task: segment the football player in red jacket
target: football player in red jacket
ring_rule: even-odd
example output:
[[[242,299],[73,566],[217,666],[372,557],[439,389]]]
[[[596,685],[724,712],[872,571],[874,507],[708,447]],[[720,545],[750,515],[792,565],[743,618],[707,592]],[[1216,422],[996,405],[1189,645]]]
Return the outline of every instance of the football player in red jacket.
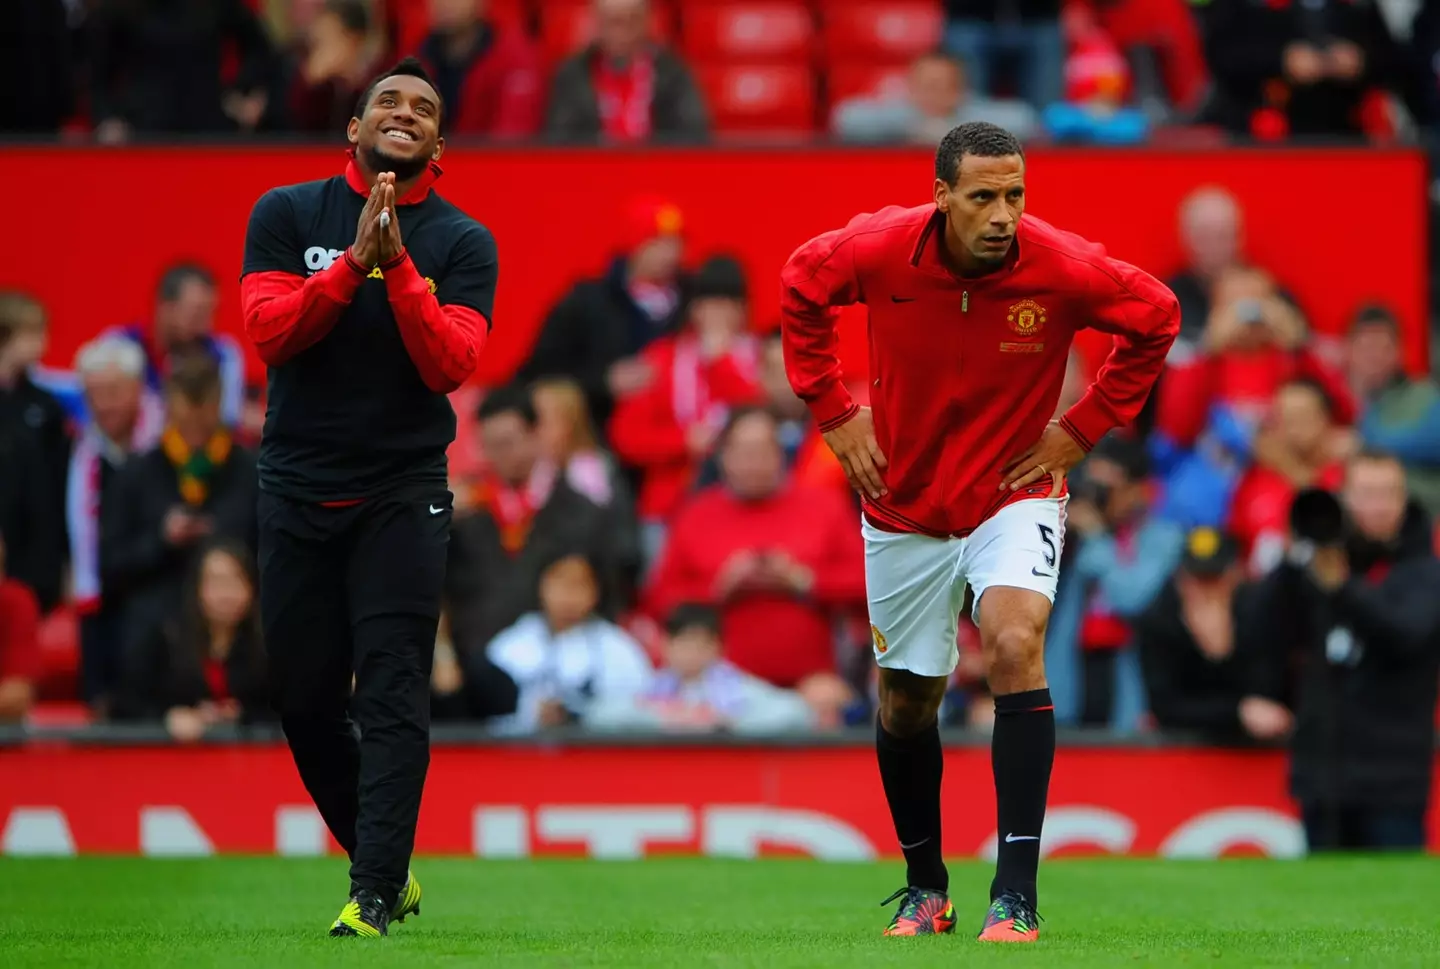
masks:
[[[956,923],[941,851],[939,707],[956,660],[957,615],[970,585],[996,709],[992,757],[997,801],[997,866],[980,940],[1030,943],[1038,937],[1036,886],[1041,830],[1055,745],[1054,713],[1043,665],[1044,636],[1055,592],[1064,536],[1065,475],[1103,435],[1135,420],[1161,370],[1180,323],[1177,299],[1162,283],[1093,244],[1026,214],[1026,159],[1017,138],[997,125],[969,122],[950,131],[937,150],[933,203],[866,214],[799,247],[782,271],[782,321],[787,373],[864,502],[867,593],[881,687],[877,745],[881,777],[909,873],[887,935],[950,933]],[[836,307],[861,302],[869,308],[871,407],[858,407],[844,388],[837,352]],[[1056,420],[1055,414],[1073,335],[1084,326],[1113,335],[1115,347],[1087,393]]]

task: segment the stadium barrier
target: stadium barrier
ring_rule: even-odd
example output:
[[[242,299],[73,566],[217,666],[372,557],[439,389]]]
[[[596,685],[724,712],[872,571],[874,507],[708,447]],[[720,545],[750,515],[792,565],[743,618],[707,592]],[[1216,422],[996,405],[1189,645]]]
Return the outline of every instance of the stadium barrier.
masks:
[[[505,379],[526,354],[546,311],[577,277],[599,271],[627,233],[624,207],[639,192],[667,197],[681,207],[692,258],[722,249],[738,253],[750,277],[756,323],[775,321],[779,267],[809,236],[844,225],[854,214],[892,204],[922,204],[929,199],[933,160],[929,151],[840,149],[620,151],[471,148],[456,144],[445,155],[441,192],[491,227],[500,245],[501,273],[491,344],[482,361],[480,377],[485,383]],[[1381,298],[1395,307],[1406,329],[1406,365],[1418,373],[1427,367],[1427,176],[1424,156],[1419,151],[1358,149],[1034,150],[1030,156],[1029,211],[1106,245],[1112,254],[1163,276],[1180,267],[1176,206],[1195,187],[1214,183],[1232,190],[1246,211],[1246,251],[1295,294],[1320,332],[1339,332],[1359,302]],[[17,186],[34,185],[37,173],[64,190],[15,192],[6,215],[27,237],[0,261],[0,286],[32,290],[49,306],[54,327],[47,363],[68,367],[77,346],[105,325],[148,318],[161,268],[177,259],[197,259],[215,270],[221,282],[221,329],[239,333],[238,277],[248,212],[259,195],[275,185],[334,175],[345,162],[339,146],[296,148],[214,146],[99,148],[14,145],[0,152],[0,179]],[[1382,186],[1390,200],[1383,232],[1383,269],[1356,272],[1354,229],[1329,201],[1346,185]],[[851,313],[844,328],[842,353],[851,376],[864,377],[866,348],[861,315]],[[343,250],[351,238],[315,239],[302,244]],[[137,213],[133,194],[117,186],[146,186],[146,205]]]
[[[441,738],[434,749],[417,838],[418,853],[502,858],[573,854],[613,860],[674,853],[747,858],[786,854],[849,862],[897,853],[868,737],[806,738],[761,742],[635,739],[463,743]],[[0,748],[0,850],[9,855],[130,854],[176,856],[242,853],[312,856],[339,852],[310,804],[284,746],[269,741],[173,747],[155,732],[93,733],[91,742],[29,742]],[[1067,739],[1056,760],[1042,850],[1047,855],[1108,853],[1204,858],[1241,853],[1293,858],[1304,851],[1303,835],[1287,792],[1284,752]],[[994,856],[995,828],[988,741],[964,736],[946,743],[944,846],[949,856]],[[1432,820],[1429,844],[1440,849],[1440,831]]]

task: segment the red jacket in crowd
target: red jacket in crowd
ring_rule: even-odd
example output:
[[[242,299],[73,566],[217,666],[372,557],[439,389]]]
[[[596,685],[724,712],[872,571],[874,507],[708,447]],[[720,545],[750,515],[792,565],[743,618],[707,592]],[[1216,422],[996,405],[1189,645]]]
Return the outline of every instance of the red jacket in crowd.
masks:
[[[706,360],[700,350],[699,341],[688,333],[655,341],[642,354],[656,375],[647,388],[619,401],[610,423],[610,439],[616,453],[625,463],[643,469],[644,476],[638,503],[639,516],[648,520],[668,519],[690,488],[703,458],[690,448],[690,435],[695,427],[708,428],[711,441],[726,419],[731,407],[758,399],[754,342],[742,339],[730,353]]]
[[[1223,403],[1242,412],[1258,414],[1270,406],[1276,392],[1287,381],[1299,378],[1312,380],[1323,387],[1332,405],[1332,419],[1339,425],[1351,425],[1357,417],[1356,405],[1343,377],[1329,368],[1310,350],[1303,348],[1292,351],[1268,347],[1254,352],[1228,351],[1199,357],[1192,362],[1170,368],[1166,374],[1157,411],[1156,427],[1177,444],[1187,447],[1194,443],[1207,424],[1212,404]]]
[[[719,485],[696,494],[675,516],[648,598],[650,610],[659,617],[685,602],[713,603],[721,608],[723,644],[726,658],[753,674],[780,686],[791,687],[809,675],[836,670],[834,619],[838,610],[862,605],[865,593],[863,548],[853,505],[837,492],[790,486],[761,501],[743,501]],[[804,597],[776,591],[742,590],[719,603],[716,584],[732,556],[744,552],[783,554],[813,572],[813,585]]]
[[[1283,552],[1285,541],[1289,535],[1289,514],[1297,488],[1289,478],[1277,471],[1261,465],[1253,465],[1243,476],[1232,499],[1231,514],[1228,529],[1240,545],[1242,556],[1253,564],[1263,565],[1278,558]],[[1343,484],[1344,463],[1335,461],[1320,469],[1311,486],[1336,490]],[[1252,558],[1259,552],[1259,559]]]
[[[935,535],[968,534],[1009,499],[1029,497],[999,492],[1003,469],[1037,440],[1056,409],[1073,335],[1086,326],[1115,336],[1114,348],[1091,388],[1060,420],[1061,426],[1087,451],[1109,430],[1133,422],[1147,398],[1179,329],[1178,303],[1167,287],[1137,268],[1107,257],[1102,247],[1029,216],[1023,217],[1006,267],[977,279],[957,277],[942,258],[945,218],[931,205],[856,216],[846,228],[821,235],[796,251],[782,272],[782,317],[787,369],[797,394],[808,402],[823,431],[849,420],[857,409],[841,381],[834,307],[859,302],[868,305],[873,409],[877,439],[890,465],[883,473],[889,495],[866,503],[867,515],[877,527]]]

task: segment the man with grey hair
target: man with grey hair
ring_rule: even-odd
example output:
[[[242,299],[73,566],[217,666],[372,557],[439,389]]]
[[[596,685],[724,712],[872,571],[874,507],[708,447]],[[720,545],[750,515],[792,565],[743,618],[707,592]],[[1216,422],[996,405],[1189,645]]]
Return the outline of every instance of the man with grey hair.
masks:
[[[1180,340],[1198,345],[1209,313],[1212,286],[1227,270],[1240,267],[1243,237],[1243,213],[1233,195],[1222,187],[1211,185],[1194,189],[1181,203],[1178,213],[1178,230],[1186,262],[1183,271],[1166,281],[1180,302],[1182,316]]]
[[[1181,333],[1176,345],[1177,349],[1199,344],[1212,307],[1214,287],[1222,278],[1233,272],[1255,268],[1246,258],[1244,240],[1244,214],[1237,199],[1228,189],[1217,185],[1206,185],[1195,189],[1181,201],[1178,211],[1178,230],[1186,262],[1183,270],[1167,281],[1180,302],[1182,316]],[[1292,295],[1282,288],[1278,294],[1293,307],[1299,309]]]
[[[86,343],[76,354],[74,368],[84,391],[86,417],[71,458],[66,491],[66,509],[74,594],[80,618],[82,692],[85,700],[103,714],[110,690],[117,684],[121,671],[121,611],[116,603],[103,600],[99,569],[100,508],[107,485],[130,456],[155,447],[164,425],[164,407],[158,395],[146,386],[146,356],[138,343],[122,335],[111,334]]]
[[[206,266],[192,262],[178,262],[167,267],[157,285],[154,315],[149,323],[137,323],[113,329],[103,335],[123,335],[134,341],[146,356],[145,376],[147,387],[159,394],[172,357],[197,350],[210,354],[220,368],[222,384],[221,417],[225,427],[238,427],[242,418],[246,380],[244,352],[232,336],[215,332],[215,315],[219,302],[218,290],[214,276]]]

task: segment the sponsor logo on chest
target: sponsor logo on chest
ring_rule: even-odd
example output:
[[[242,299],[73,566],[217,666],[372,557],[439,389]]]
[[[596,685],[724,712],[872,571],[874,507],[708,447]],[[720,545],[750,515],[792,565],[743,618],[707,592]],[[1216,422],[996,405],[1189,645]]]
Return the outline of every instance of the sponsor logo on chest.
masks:
[[[338,260],[343,258],[345,250],[328,248],[321,246],[311,246],[304,251],[304,259],[307,271],[307,276],[316,274],[329,268]],[[377,266],[369,272],[367,279],[384,279],[383,271]],[[425,279],[431,294],[436,293],[436,281],[427,275]]]

